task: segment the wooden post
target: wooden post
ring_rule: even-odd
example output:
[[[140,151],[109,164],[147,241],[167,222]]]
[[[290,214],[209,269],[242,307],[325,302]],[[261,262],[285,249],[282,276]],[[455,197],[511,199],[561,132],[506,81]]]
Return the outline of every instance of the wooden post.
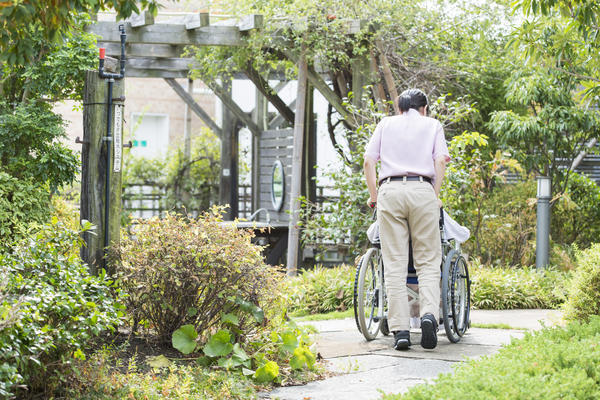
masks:
[[[287,265],[287,276],[295,276],[297,273],[297,268],[299,244],[299,232],[300,230],[298,225],[300,209],[300,197],[302,181],[302,166],[303,140],[305,132],[305,115],[307,91],[307,87],[308,67],[303,52],[299,58],[298,69],[297,108],[295,114],[292,163],[292,171],[290,203],[290,218],[288,240]]]
[[[221,159],[220,196],[220,204],[225,205],[229,205],[229,209],[224,216],[225,220],[232,220],[238,216],[238,138],[238,125],[237,120],[227,106],[223,103],[222,110],[222,124],[221,129],[222,133],[221,142]],[[231,101],[231,81],[223,82],[223,90]]]
[[[253,133],[252,138],[252,211],[254,212],[260,208],[260,142],[259,144],[260,136]],[[267,107],[268,105],[265,97],[258,88],[255,88],[256,108],[255,106],[253,118],[260,131],[264,131],[266,128]]]
[[[102,265],[105,245],[104,240],[105,229],[109,229],[111,244],[118,244],[119,240],[121,211],[121,174],[122,134],[123,102],[113,101],[112,124],[113,140],[110,145],[120,146],[113,149],[114,159],[110,169],[106,171],[106,143],[103,139],[106,133],[106,119],[107,81],[99,78],[97,71],[88,71],[86,75],[84,98],[84,103],[81,192],[80,207],[80,214],[81,220],[88,220],[96,226],[94,233],[84,233],[85,246],[81,248],[81,258],[88,264],[91,273],[97,274]],[[109,227],[105,226],[104,210],[105,194],[105,176],[107,172],[111,174],[109,223]],[[114,81],[113,92],[113,99],[120,98],[124,93],[124,80]],[[108,262],[108,273],[114,272],[114,265]]]
[[[184,116],[185,116],[184,141],[184,159],[187,164],[191,159],[191,139],[192,117],[192,112],[189,105],[186,104]],[[193,98],[193,79],[188,79],[188,84],[187,93]],[[189,170],[185,172],[189,177]]]

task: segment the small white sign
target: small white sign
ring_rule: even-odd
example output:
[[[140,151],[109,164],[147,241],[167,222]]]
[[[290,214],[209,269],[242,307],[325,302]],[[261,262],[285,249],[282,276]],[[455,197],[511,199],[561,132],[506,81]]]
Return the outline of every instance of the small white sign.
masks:
[[[230,176],[230,169],[223,169],[223,176],[227,177]]]
[[[114,133],[113,137],[114,149],[114,172],[117,173],[121,171],[122,161],[122,132],[123,110],[123,105],[115,105],[114,118]]]

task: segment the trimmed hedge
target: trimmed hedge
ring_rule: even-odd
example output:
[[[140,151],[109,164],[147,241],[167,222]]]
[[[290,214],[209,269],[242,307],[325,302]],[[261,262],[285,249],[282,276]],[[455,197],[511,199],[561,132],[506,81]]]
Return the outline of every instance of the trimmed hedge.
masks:
[[[600,317],[592,316],[589,323],[573,322],[565,328],[547,328],[533,334],[527,334],[522,340],[515,340],[494,355],[460,364],[456,368],[454,373],[441,375],[432,383],[416,386],[403,395],[385,395],[383,400],[419,400],[442,399],[448,400],[483,399],[526,399],[530,400],[575,399],[600,399]]]

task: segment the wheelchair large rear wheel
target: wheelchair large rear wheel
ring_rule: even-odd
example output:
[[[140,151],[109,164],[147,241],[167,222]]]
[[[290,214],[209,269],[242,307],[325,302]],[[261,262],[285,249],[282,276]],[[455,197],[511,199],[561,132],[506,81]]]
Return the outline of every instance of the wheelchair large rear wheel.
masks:
[[[466,260],[458,251],[451,250],[446,257],[442,270],[442,286],[441,290],[443,321],[446,333],[449,340],[454,343],[458,342],[468,328],[470,323],[470,282]]]
[[[376,248],[370,248],[362,257],[357,267],[355,280],[353,301],[354,305],[355,318],[359,330],[367,340],[374,340],[385,322],[385,296],[383,284],[383,277],[381,255],[380,250]],[[385,334],[389,333],[385,324],[382,333]]]

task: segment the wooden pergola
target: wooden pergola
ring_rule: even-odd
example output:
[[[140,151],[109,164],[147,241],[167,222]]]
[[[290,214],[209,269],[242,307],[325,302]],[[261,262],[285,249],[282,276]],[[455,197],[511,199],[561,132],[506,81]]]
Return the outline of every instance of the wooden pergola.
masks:
[[[326,82],[327,73],[318,73],[305,60],[302,52],[284,51],[284,56],[299,66],[297,99],[287,105],[277,93],[289,82],[280,74],[273,73],[273,79],[281,81],[273,87],[250,65],[240,71],[235,71],[234,78],[249,79],[256,88],[256,108],[248,115],[232,99],[230,81],[204,80],[205,85],[222,101],[222,125],[218,125],[190,94],[194,83],[190,80],[187,90],[177,82],[177,78],[187,78],[195,63],[193,59],[181,57],[185,46],[244,46],[244,38],[250,31],[263,28],[262,15],[251,15],[235,20],[227,20],[211,23],[211,16],[207,13],[188,14],[164,23],[156,23],[150,14],[145,13],[121,22],[111,21],[99,21],[86,27],[88,31],[99,36],[98,46],[106,48],[106,56],[120,56],[120,39],[118,26],[123,24],[127,35],[126,54],[127,64],[125,77],[163,78],[185,103],[189,111],[195,113],[221,140],[221,157],[220,202],[232,206],[228,218],[237,217],[238,192],[237,155],[239,129],[246,126],[253,136],[252,175],[252,203],[254,211],[270,206],[265,198],[267,182],[266,175],[270,172],[269,161],[285,157],[289,162],[285,167],[285,173],[290,176],[291,188],[287,193],[286,210],[274,213],[276,218],[271,220],[270,226],[290,229],[287,240],[288,252],[287,266],[289,274],[295,274],[299,244],[298,214],[300,209],[298,198],[302,194],[310,200],[315,201],[316,127],[314,121],[312,88],[317,89],[345,121],[347,126],[353,127],[352,119],[342,100]],[[366,77],[372,72],[367,58],[359,58],[353,64],[353,88],[355,102],[361,101],[364,86],[369,83]],[[365,27],[366,21],[347,21],[347,34],[355,34]],[[185,152],[190,153],[190,120],[188,117],[184,136]],[[272,104],[279,114],[267,122],[267,103]],[[294,127],[282,135],[280,129],[286,125]]]

